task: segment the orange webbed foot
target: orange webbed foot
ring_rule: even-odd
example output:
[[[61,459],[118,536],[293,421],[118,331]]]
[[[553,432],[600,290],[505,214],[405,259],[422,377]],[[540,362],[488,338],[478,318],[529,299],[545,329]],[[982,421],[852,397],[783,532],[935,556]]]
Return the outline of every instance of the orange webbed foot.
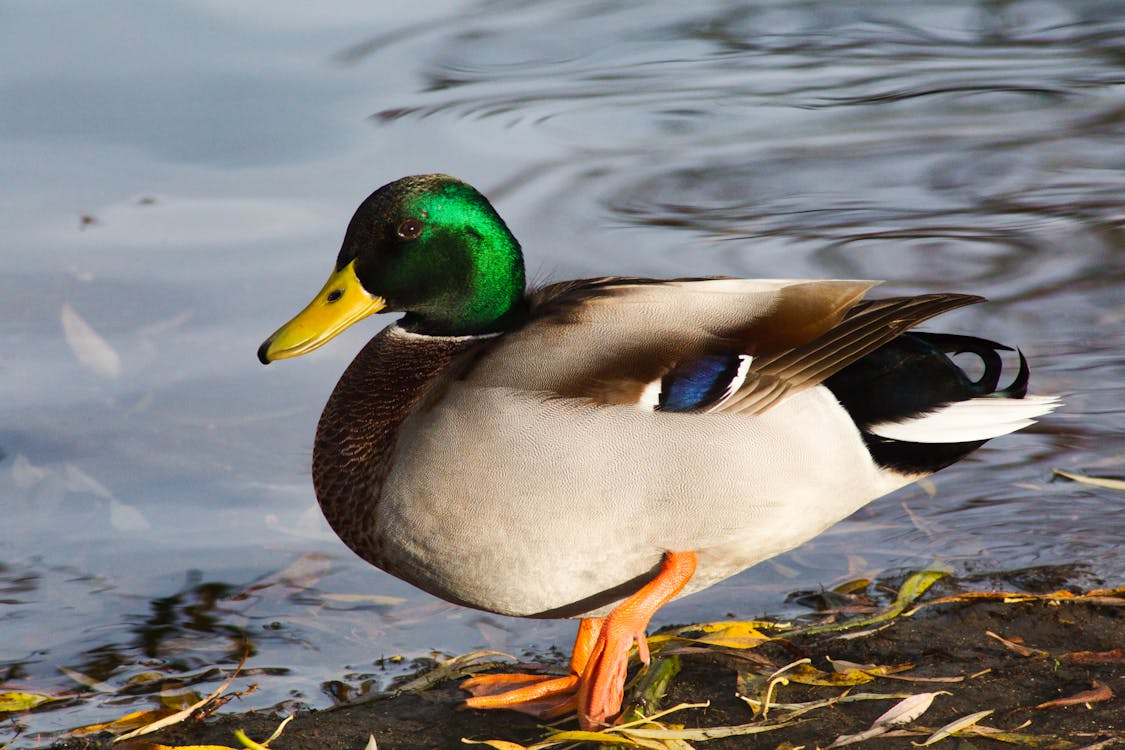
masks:
[[[476,709],[506,709],[520,712],[542,719],[550,719],[564,714],[574,709],[578,677],[574,675],[560,676],[521,674],[491,674],[470,678],[459,686],[474,696],[465,700],[464,707]]]
[[[582,729],[593,730],[609,726],[621,711],[630,647],[636,642],[640,660],[647,665],[649,658],[645,630],[653,614],[684,587],[695,571],[696,557],[693,552],[667,552],[657,576],[616,607],[605,620],[592,618],[582,619],[571,662],[571,674],[564,677],[517,674],[484,675],[467,680],[460,686],[475,695],[465,701],[465,707],[482,709],[503,708],[550,719],[576,709]]]
[[[577,701],[579,722],[583,729],[594,730],[609,726],[621,709],[627,672],[629,651],[632,644],[638,637],[637,633],[614,627],[611,621],[603,631],[603,636],[599,638],[578,688]],[[645,643],[643,629],[639,635],[639,643]]]
[[[464,703],[465,708],[484,709],[508,709],[531,715],[541,719],[552,719],[575,710],[577,692],[580,679],[603,623],[602,618],[588,618],[581,621],[571,660],[569,675],[559,676],[503,673],[476,676],[461,683],[460,687],[474,695]]]
[[[696,557],[693,552],[670,552],[665,554],[661,568],[656,577],[615,608],[606,619],[588,661],[578,688],[578,718],[582,729],[595,730],[610,725],[620,712],[623,700],[629,650],[636,642],[640,660],[647,665],[650,659],[645,632],[652,615],[684,587],[695,571]]]

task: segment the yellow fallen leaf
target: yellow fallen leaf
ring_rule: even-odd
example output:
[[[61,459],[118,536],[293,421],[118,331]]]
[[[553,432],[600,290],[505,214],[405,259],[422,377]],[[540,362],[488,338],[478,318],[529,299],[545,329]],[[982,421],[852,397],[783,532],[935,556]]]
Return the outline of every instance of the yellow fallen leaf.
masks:
[[[773,627],[773,623],[758,621],[729,621],[708,623],[686,626],[666,633],[662,633],[649,637],[647,641],[650,651],[654,651],[671,641],[683,641],[726,648],[743,649],[753,648],[772,639],[759,628]]]
[[[842,673],[857,670],[865,672],[873,676],[884,676],[909,670],[914,668],[914,664],[910,663],[905,663],[894,665],[861,664],[844,660],[837,660],[827,656],[825,657],[833,667],[833,671]]]
[[[870,579],[862,578],[841,583],[830,590],[834,593],[846,595],[852,594],[866,590],[871,584]]]
[[[731,648],[751,648],[771,639],[757,628],[761,623],[750,621],[733,621],[724,623],[710,623],[690,628],[681,629],[680,635],[686,639],[705,644]],[[703,635],[689,635],[697,632]]]
[[[18,692],[2,692],[0,696],[0,713],[25,711],[48,702],[60,699],[56,697],[40,693]]]
[[[575,731],[565,731],[553,734],[549,738],[552,743],[575,742],[595,742],[603,744],[621,745],[636,747],[637,743],[618,733],[573,730]]]
[[[897,613],[901,612],[910,604],[916,600],[935,583],[942,578],[949,575],[949,571],[935,570],[925,570],[910,575],[900,588],[895,601],[888,609]]]
[[[695,633],[732,635],[763,638],[769,637],[762,632],[762,628],[768,629],[774,627],[774,623],[752,620],[743,621],[722,621],[690,625],[678,629],[672,632],[690,637],[698,637],[690,634]]]
[[[526,746],[513,742],[502,740],[472,740],[462,737],[461,742],[465,744],[480,745],[486,745],[497,750],[527,750]]]
[[[132,712],[107,722],[83,726],[70,730],[71,735],[80,735],[94,733],[102,731],[121,732],[146,726],[174,713],[171,709],[165,708]]]
[[[802,664],[786,674],[790,681],[808,685],[831,686],[851,686],[867,683],[880,676],[885,676],[912,669],[914,664],[886,665],[850,665],[846,662],[833,662],[834,672],[826,672],[814,667],[810,664]]]
[[[800,684],[822,686],[851,686],[863,684],[874,680],[873,676],[861,670],[855,669],[839,672],[826,672],[808,664],[803,664],[786,673],[786,677],[791,681]]]

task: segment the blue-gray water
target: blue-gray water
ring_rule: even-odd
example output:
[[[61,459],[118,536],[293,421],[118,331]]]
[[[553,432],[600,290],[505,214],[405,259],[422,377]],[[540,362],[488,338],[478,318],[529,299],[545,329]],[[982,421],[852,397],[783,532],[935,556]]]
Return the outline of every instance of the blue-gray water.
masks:
[[[443,604],[357,561],[328,531],[315,505],[307,469],[315,419],[337,376],[378,322],[357,327],[314,355],[263,369],[253,356],[260,341],[302,306],[326,278],[351,211],[372,188],[404,174],[443,170],[488,193],[522,242],[535,280],[606,274],[882,278],[886,294],[947,290],[984,294],[992,302],[942,317],[941,328],[1017,343],[1032,361],[1034,391],[1065,394],[1066,407],[1034,429],[995,441],[959,466],[874,503],[814,542],[663,610],[655,624],[787,611],[786,593],[940,561],[962,574],[1081,562],[1092,579],[1125,580],[1123,493],[1052,479],[1052,469],[1120,476],[1125,456],[1125,2],[631,2],[438,2],[405,7],[354,0],[293,7],[264,2],[20,2],[0,9],[0,508],[0,689],[85,690],[83,700],[18,719],[28,731],[18,740],[156,705],[161,676],[178,675],[209,689],[251,640],[250,679],[260,685],[239,707],[331,703],[326,685],[389,679],[375,659],[494,647],[512,652],[568,645],[574,625],[498,618]],[[105,692],[90,693],[59,667],[99,680]]]

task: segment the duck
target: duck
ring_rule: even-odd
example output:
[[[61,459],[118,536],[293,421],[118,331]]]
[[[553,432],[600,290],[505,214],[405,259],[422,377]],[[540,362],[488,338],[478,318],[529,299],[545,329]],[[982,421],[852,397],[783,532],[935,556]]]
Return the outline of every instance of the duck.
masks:
[[[871,501],[954,463],[993,438],[1027,427],[1059,404],[1055,397],[1028,395],[1029,366],[1022,352],[975,336],[914,330],[925,320],[984,299],[958,292],[867,298],[875,280],[599,277],[527,287],[521,246],[489,200],[471,185],[445,174],[406,176],[377,189],[354,211],[328,281],[308,305],[259,347],[262,364],[311,352],[375,312],[402,313],[365,344],[336,383],[317,425],[312,458],[312,482],[324,517],[341,540],[365,561],[435,596],[466,607],[514,617],[579,619],[573,654],[565,676],[500,672],[464,681],[467,709],[511,709],[547,719],[575,712],[586,730],[610,725],[621,710],[631,649],[647,664],[646,626],[668,601],[699,591],[816,536]],[[959,354],[979,360],[975,378],[953,359]]]

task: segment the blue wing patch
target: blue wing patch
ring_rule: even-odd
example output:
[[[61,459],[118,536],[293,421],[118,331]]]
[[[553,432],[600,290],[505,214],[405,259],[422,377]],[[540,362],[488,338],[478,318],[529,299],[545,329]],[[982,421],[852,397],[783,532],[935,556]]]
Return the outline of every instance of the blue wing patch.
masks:
[[[736,382],[744,378],[743,365],[750,358],[743,354],[710,354],[680,363],[666,374],[662,380],[657,410],[675,412],[693,412],[707,409],[722,400],[737,386]]]

